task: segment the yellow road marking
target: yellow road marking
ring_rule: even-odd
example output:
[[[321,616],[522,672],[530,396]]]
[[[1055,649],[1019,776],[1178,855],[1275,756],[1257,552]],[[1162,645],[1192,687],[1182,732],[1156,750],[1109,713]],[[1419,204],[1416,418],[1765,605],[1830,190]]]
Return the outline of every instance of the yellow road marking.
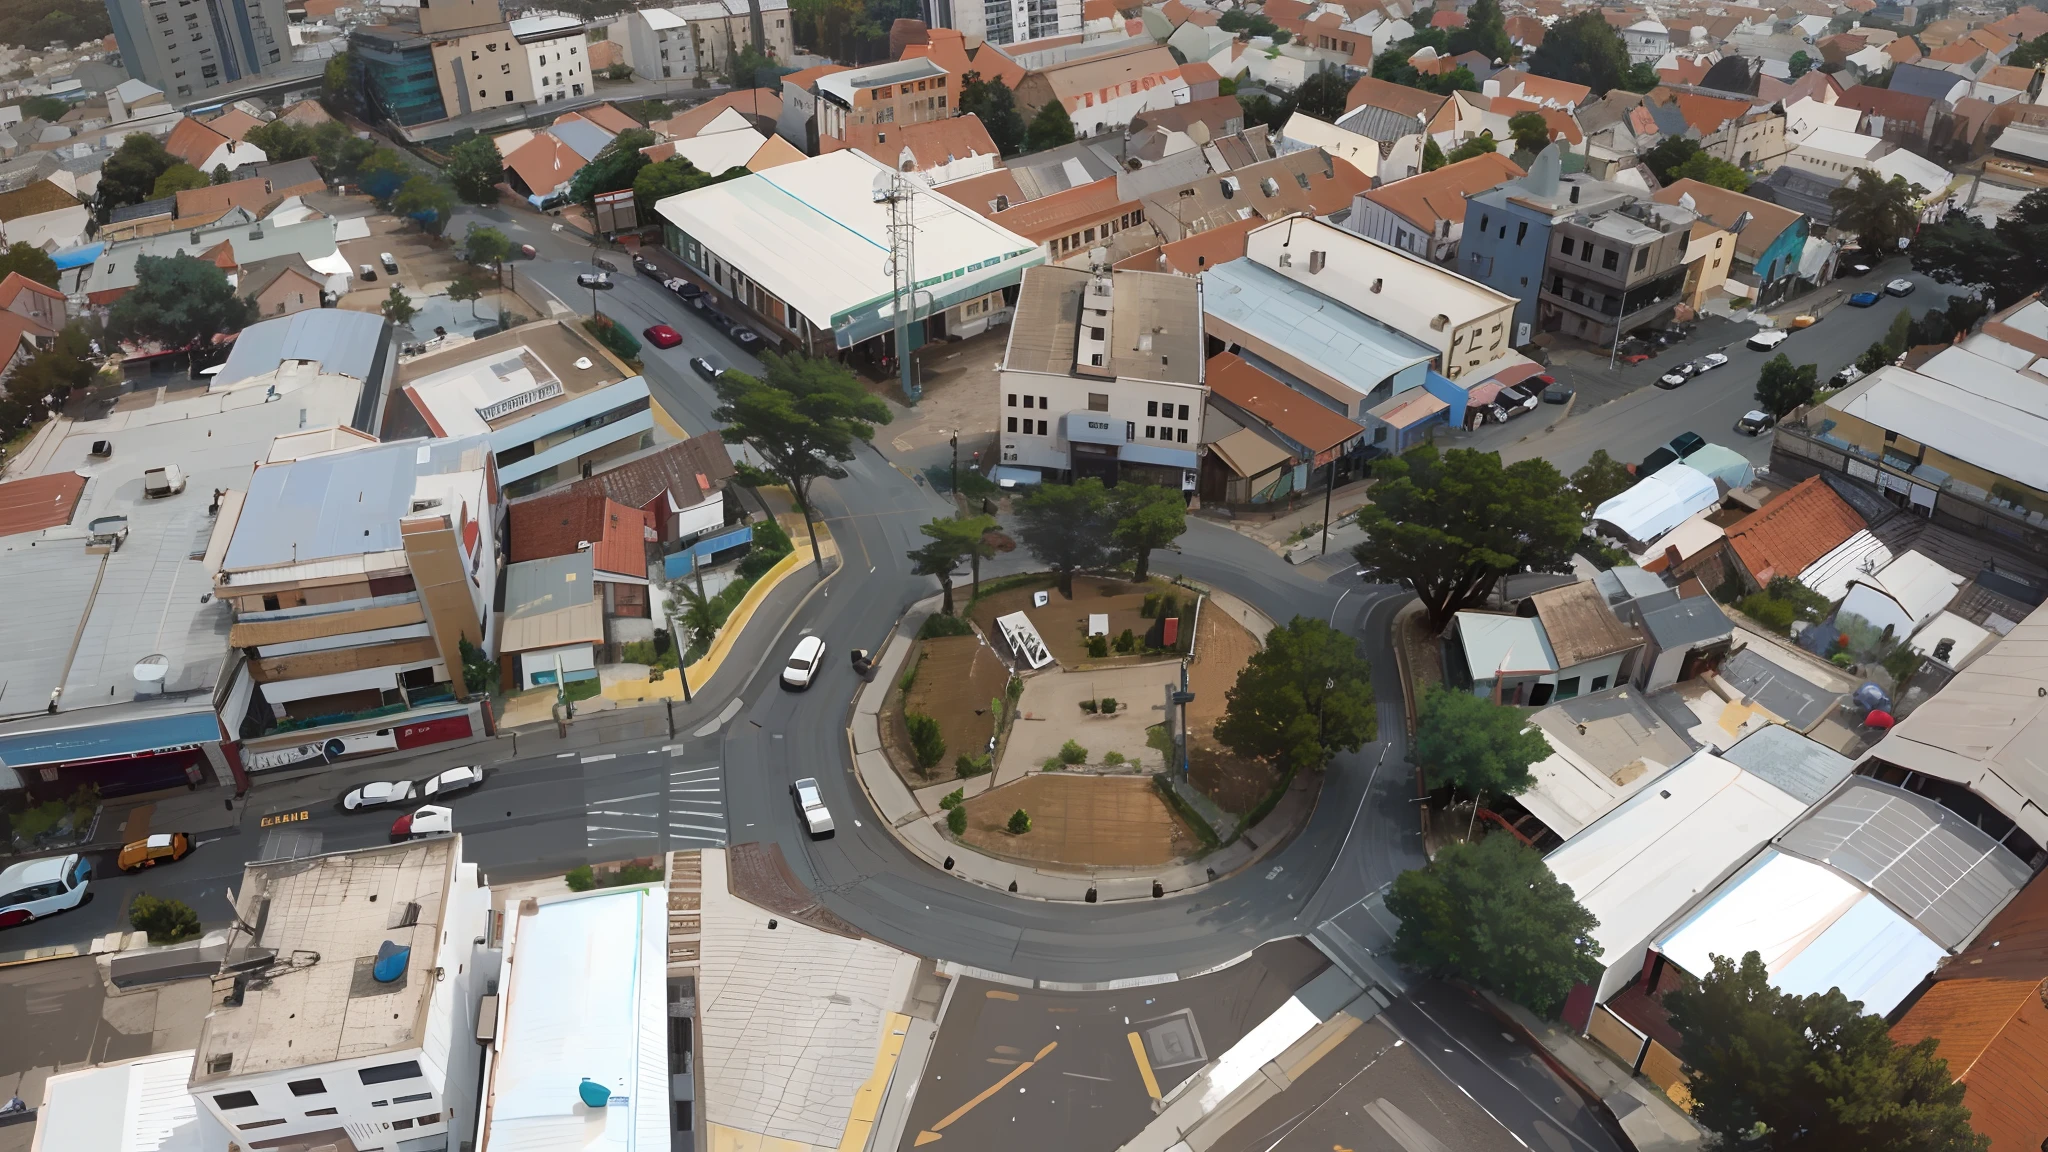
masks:
[[[1127,1037],[1140,1074],[1150,1098],[1156,1101],[1162,1098],[1155,1075],[1148,1058],[1140,1034],[1133,1030]]]
[[[998,999],[1002,1000],[1015,1001],[1019,1000],[1019,995],[1008,991],[991,989],[985,992],[985,996],[989,999]]]
[[[941,1131],[949,1126],[1005,1087],[1042,1060],[1057,1047],[1057,1042],[1050,1042],[1038,1051],[1034,1058],[1017,1066],[992,1085],[934,1124],[931,1129],[920,1131],[914,1142],[914,1146],[921,1146],[942,1139]]]
[[[310,810],[302,810],[294,813],[290,812],[270,815],[260,818],[259,827],[268,827],[279,824],[306,821],[310,818]]]

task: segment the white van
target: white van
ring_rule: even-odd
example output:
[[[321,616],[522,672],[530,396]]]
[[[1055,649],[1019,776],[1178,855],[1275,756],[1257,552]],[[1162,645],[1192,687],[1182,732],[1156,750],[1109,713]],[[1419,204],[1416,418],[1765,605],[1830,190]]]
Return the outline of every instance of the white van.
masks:
[[[86,897],[92,873],[90,864],[78,854],[20,862],[0,873],[0,928],[23,924],[78,906]]]

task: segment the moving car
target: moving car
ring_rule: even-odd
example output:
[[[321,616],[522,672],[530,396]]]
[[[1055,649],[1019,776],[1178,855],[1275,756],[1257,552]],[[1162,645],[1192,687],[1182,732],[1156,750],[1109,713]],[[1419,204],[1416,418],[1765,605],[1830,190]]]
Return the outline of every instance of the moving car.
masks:
[[[782,682],[788,688],[804,689],[810,686],[823,661],[825,647],[821,638],[810,634],[799,641],[786,663],[781,676]]]
[[[579,285],[588,288],[608,290],[614,287],[608,272],[580,272],[576,278]]]
[[[1721,353],[1710,353],[1693,362],[1692,366],[1695,374],[1707,372],[1726,365],[1729,358]]]
[[[1740,417],[1734,426],[1735,430],[1751,436],[1755,436],[1772,427],[1775,421],[1773,415],[1760,410],[1751,410]]]
[[[1773,350],[1789,338],[1790,332],[1778,329],[1764,329],[1753,334],[1746,342],[1749,348],[1764,351]]]
[[[1790,327],[1795,330],[1811,327],[1820,321],[1821,317],[1818,313],[1807,313],[1794,316],[1790,323]]]
[[[419,786],[419,795],[432,799],[444,797],[480,786],[484,779],[486,769],[481,765],[461,765],[446,770],[421,782]]]
[[[656,324],[644,330],[643,334],[648,341],[657,347],[666,349],[679,345],[682,341],[682,336],[672,327],[665,324]]]
[[[424,805],[414,811],[401,816],[392,825],[391,834],[394,839],[417,839],[429,836],[451,834],[453,830],[452,809],[436,805]]]
[[[365,281],[375,281],[377,278],[376,270],[370,265],[366,263],[359,265],[358,270],[359,277]]]
[[[831,816],[823,801],[817,780],[813,778],[803,778],[795,781],[789,788],[797,810],[804,821],[809,834],[814,837],[830,836],[834,831],[834,824]]]
[[[345,794],[339,803],[344,810],[351,811],[407,802],[417,796],[417,785],[409,780],[372,782],[361,785]]]
[[[681,300],[695,308],[700,309],[705,307],[706,297],[702,288],[694,283],[678,278],[667,285]]]
[[[191,851],[191,841],[186,833],[157,833],[127,844],[117,856],[117,866],[124,872],[138,872],[162,862],[174,862],[181,859]]]
[[[388,252],[380,252],[379,257],[381,264],[386,271],[392,273],[397,273],[399,269],[394,256]]]
[[[1706,446],[1706,440],[1695,432],[1687,431],[1673,438],[1668,445],[1681,460]]]
[[[88,895],[92,866],[77,854],[19,862],[0,872],[0,927],[12,927],[77,907]]]
[[[521,244],[517,246],[516,251],[518,255],[529,260],[538,258],[537,250],[532,244]]]
[[[1621,363],[1632,366],[1646,362],[1652,358],[1648,353],[1636,352],[1620,356]]]
[[[1902,278],[1897,278],[1887,282],[1884,286],[1885,293],[1892,296],[1901,297],[1909,295],[1914,291],[1915,285],[1910,279]]]
[[[690,366],[700,377],[708,382],[715,382],[722,374],[723,370],[715,366],[708,359],[701,357],[691,357]]]
[[[1846,302],[1851,306],[1858,307],[1871,307],[1876,305],[1882,297],[1878,292],[1862,291],[1853,294],[1848,297]]]

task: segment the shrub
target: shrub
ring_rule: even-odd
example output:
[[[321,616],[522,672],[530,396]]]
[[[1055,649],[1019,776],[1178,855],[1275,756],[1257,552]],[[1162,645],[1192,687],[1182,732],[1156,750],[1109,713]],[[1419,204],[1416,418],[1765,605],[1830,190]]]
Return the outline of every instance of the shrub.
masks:
[[[1157,615],[1161,596],[1159,592],[1149,592],[1144,595],[1141,607],[1141,616],[1145,618],[1152,618]]]
[[[1780,634],[1788,633],[1796,614],[1795,606],[1789,602],[1772,597],[1765,593],[1758,593],[1743,598],[1737,605],[1738,609],[1762,626]]]
[[[945,749],[945,744],[939,724],[935,719],[923,713],[905,712],[904,720],[911,739],[913,754],[921,772],[929,772],[942,760]]]
[[[568,871],[565,877],[566,884],[573,892],[584,892],[589,891],[596,887],[592,867],[586,864],[577,866]]]
[[[964,779],[986,774],[992,770],[992,758],[986,754],[978,755],[962,754],[956,758],[955,767],[957,775]]]
[[[1172,617],[1179,615],[1178,597],[1171,593],[1164,593],[1161,597],[1159,612],[1160,617]]]
[[[154,897],[139,893],[130,904],[129,918],[132,929],[146,933],[151,943],[161,945],[175,943],[201,934],[199,919],[195,910],[181,901]]]
[[[1029,832],[1031,828],[1031,820],[1025,809],[1019,808],[1013,812],[1007,823],[1007,830],[1014,835],[1021,835]]]
[[[1088,637],[1087,644],[1087,651],[1089,656],[1096,658],[1103,658],[1108,656],[1109,651],[1108,638],[1102,634]]]
[[[640,350],[639,342],[624,327],[607,317],[593,317],[583,322],[585,328],[609,350],[624,360],[636,359]]]
[[[1040,764],[1043,771],[1051,772],[1063,770],[1066,765],[1056,756],[1047,758]]]
[[[1137,647],[1137,639],[1132,629],[1126,628],[1116,639],[1114,645],[1117,652],[1123,654],[1129,654],[1135,651]]]
[[[919,639],[968,635],[972,634],[972,626],[964,617],[935,614],[926,619],[918,633]]]
[[[942,797],[940,804],[942,810],[950,811],[958,807],[964,799],[964,789],[956,789]]]
[[[1024,689],[1023,678],[1014,674],[1009,680],[1006,686],[1006,697],[1013,702],[1020,698]]]
[[[1103,759],[1103,763],[1108,766],[1120,766],[1126,762],[1126,757],[1121,752],[1115,751],[1111,751],[1106,753]]]
[[[610,887],[649,883],[659,881],[665,877],[661,868],[640,864],[626,864],[615,872],[607,874],[601,882],[601,886]]]
[[[1855,662],[1853,655],[1847,651],[1835,652],[1829,659],[1832,664],[1845,669],[1852,667]]]
[[[1112,715],[1117,712],[1119,705],[1115,698],[1111,697],[1105,697],[1101,699],[1099,706],[1101,714]]]
[[[1088,758],[1088,750],[1070,738],[1062,746],[1057,758],[1064,764],[1077,765],[1085,763]]]
[[[946,820],[949,831],[956,836],[964,835],[967,825],[967,815],[963,807],[956,806],[948,811]]]
[[[1097,700],[1093,698],[1088,698],[1079,702],[1079,706],[1083,712],[1091,714],[1097,713],[1099,709],[1099,705]]]

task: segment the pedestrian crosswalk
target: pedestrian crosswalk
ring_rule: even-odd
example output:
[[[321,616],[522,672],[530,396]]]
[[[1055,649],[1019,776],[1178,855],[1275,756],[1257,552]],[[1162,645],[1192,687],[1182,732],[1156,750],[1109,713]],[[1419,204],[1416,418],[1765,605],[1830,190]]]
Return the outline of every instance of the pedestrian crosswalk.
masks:
[[[668,771],[666,829],[669,842],[678,847],[720,847],[726,845],[728,836],[722,765],[717,763],[692,763],[682,755],[683,748],[672,748]],[[717,744],[706,744],[706,750],[716,754]]]

